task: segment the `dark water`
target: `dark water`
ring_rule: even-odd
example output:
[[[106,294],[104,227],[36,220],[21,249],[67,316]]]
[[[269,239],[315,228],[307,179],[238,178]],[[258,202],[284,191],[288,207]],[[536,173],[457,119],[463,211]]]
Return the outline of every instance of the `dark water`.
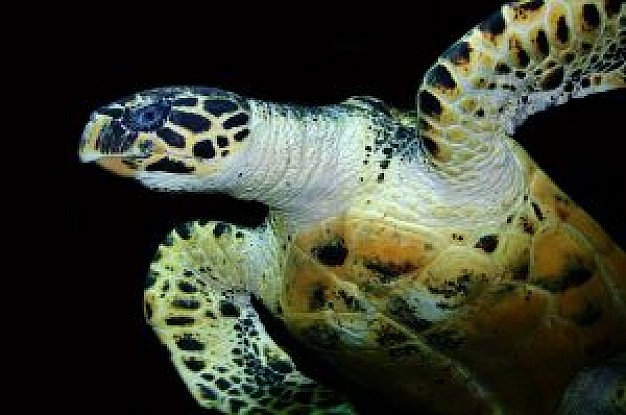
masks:
[[[169,84],[195,84],[219,87],[257,98],[314,105],[335,102],[352,95],[374,95],[398,107],[411,107],[419,78],[438,54],[500,3],[486,0],[479,6],[452,6],[449,1],[418,5],[419,17],[408,6],[404,9],[386,8],[381,3],[349,13],[313,3],[293,5],[282,18],[267,10],[250,10],[241,4],[228,8],[173,9],[175,4],[143,10],[123,8],[73,11],[80,17],[53,20],[49,36],[43,34],[48,55],[35,60],[49,78],[46,106],[60,114],[51,127],[60,129],[41,138],[62,154],[45,159],[51,165],[38,186],[46,204],[60,207],[56,221],[62,228],[52,239],[52,249],[59,252],[62,292],[54,310],[62,315],[68,333],[59,341],[60,371],[76,372],[76,378],[61,396],[66,409],[94,413],[200,413],[168,361],[168,356],[142,321],[142,285],[148,262],[161,237],[176,223],[200,217],[250,224],[260,222],[266,209],[258,204],[238,202],[226,197],[155,194],[89,166],[77,165],[76,145],[90,110],[134,91]],[[519,131],[518,138],[558,185],[594,216],[621,245],[626,247],[626,224],[623,215],[624,169],[623,154],[625,97],[623,91],[581,100],[536,117]]]

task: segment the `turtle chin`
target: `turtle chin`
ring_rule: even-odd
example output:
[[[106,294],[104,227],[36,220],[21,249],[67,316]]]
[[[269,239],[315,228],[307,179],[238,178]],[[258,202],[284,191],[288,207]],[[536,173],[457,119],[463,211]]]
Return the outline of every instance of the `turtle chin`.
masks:
[[[119,176],[125,177],[136,178],[138,174],[138,162],[134,157],[112,156],[107,157],[103,157],[95,161],[96,164],[106,170]]]

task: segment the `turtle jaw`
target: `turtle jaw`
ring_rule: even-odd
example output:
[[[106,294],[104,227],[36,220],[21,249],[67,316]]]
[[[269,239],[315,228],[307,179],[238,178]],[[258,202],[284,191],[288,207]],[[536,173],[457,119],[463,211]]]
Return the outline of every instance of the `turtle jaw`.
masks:
[[[95,163],[106,170],[123,177],[136,177],[141,159],[147,157],[139,151],[138,134],[133,131],[124,130],[115,119],[98,113],[93,113],[82,134],[79,147],[79,160],[84,163]]]

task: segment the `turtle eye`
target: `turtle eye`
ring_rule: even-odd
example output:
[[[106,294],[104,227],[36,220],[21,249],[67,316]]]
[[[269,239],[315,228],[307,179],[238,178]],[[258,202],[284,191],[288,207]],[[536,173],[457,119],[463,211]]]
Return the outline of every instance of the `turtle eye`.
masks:
[[[124,124],[135,130],[146,131],[152,131],[162,126],[169,112],[169,106],[163,102],[158,102],[141,107],[129,110],[124,118]]]

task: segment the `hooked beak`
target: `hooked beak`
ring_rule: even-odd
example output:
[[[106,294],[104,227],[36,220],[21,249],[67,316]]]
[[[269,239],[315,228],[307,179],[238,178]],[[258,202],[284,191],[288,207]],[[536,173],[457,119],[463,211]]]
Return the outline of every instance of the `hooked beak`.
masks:
[[[133,132],[121,130],[121,127],[115,125],[115,120],[109,117],[93,113],[83,132],[79,147],[79,158],[81,162],[86,163],[94,162],[101,167],[118,175],[128,177],[135,176],[137,172],[135,160],[137,159],[138,154],[135,148],[137,138],[137,134]]]

